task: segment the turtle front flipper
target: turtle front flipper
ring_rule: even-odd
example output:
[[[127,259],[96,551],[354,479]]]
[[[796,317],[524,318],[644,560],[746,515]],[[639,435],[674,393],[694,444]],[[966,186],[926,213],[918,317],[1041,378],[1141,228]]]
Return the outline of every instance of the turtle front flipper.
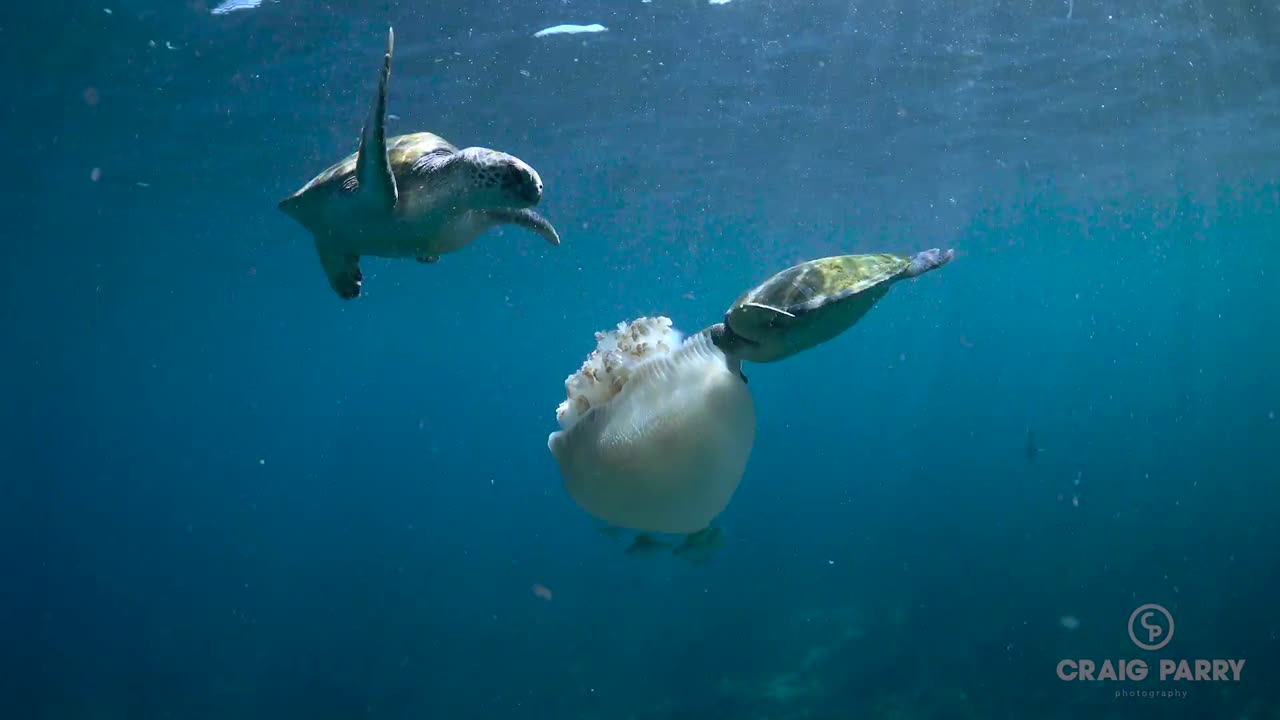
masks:
[[[315,245],[323,269],[333,290],[343,299],[348,300],[358,297],[361,291],[363,277],[359,264],[359,256],[353,254],[340,252],[323,246],[317,237]]]
[[[382,211],[388,212],[395,207],[399,194],[387,154],[386,135],[386,100],[393,53],[393,29],[389,28],[386,52],[376,95],[363,130],[358,151],[356,174],[358,184],[357,193],[362,200]]]
[[[559,236],[552,224],[533,211],[526,209],[497,208],[467,211],[452,221],[438,233],[436,238],[431,244],[437,251],[452,252],[466,246],[493,228],[502,225],[516,225],[532,231],[538,234],[554,246],[558,246],[560,242]]]
[[[560,246],[560,236],[552,224],[536,212],[530,209],[518,209],[498,208],[479,211],[495,225],[515,225],[536,233],[553,246]]]

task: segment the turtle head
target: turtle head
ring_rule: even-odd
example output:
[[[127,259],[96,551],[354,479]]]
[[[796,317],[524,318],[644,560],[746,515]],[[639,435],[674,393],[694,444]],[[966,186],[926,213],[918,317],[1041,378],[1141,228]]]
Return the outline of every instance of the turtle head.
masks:
[[[727,311],[723,322],[711,327],[724,329],[712,333],[712,339],[726,354],[738,359],[758,363],[771,363],[788,357],[795,353],[788,343],[788,326],[796,317],[785,310],[749,300],[745,295]]]
[[[745,378],[741,369],[742,360],[760,362],[759,358],[762,354],[761,345],[735,332],[727,321],[714,324],[704,329],[699,333],[708,336],[712,343],[725,354],[726,361],[731,371]]]
[[[515,156],[486,148],[472,147],[458,151],[458,158],[468,170],[467,204],[475,209],[511,208],[516,209],[528,208],[538,204],[542,196],[543,184],[537,172],[529,165]]]

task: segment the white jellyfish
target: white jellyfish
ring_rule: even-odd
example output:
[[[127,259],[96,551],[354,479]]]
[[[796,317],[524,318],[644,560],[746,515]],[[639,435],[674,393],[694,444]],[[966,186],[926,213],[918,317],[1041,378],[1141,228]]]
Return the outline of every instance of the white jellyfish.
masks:
[[[596,334],[597,346],[579,370],[566,380],[567,397],[556,412],[561,429],[548,437],[548,445],[560,469],[567,492],[584,511],[612,526],[646,532],[689,534],[703,530],[727,507],[741,480],[754,443],[756,421],[753,402],[737,362],[726,357],[706,333],[684,338],[672,327],[671,319],[662,316],[620,323],[616,330]]]

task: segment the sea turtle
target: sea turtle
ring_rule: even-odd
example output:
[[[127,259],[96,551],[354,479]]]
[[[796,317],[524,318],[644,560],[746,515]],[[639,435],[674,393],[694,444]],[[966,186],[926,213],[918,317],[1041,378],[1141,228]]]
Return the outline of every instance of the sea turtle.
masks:
[[[948,263],[954,256],[954,251],[934,248],[909,256],[890,254],[843,255],[816,259],[785,269],[744,293],[730,306],[723,321],[703,330],[731,360],[767,363],[784,359],[832,339],[856,323],[897,281],[915,277]]]
[[[544,188],[538,173],[525,162],[509,154],[482,147],[459,149],[433,133],[421,132],[386,138],[386,101],[393,51],[394,30],[388,29],[386,52],[375,97],[356,152],[325,170],[293,194],[279,202],[279,208],[312,233],[319,258],[332,288],[345,300],[359,296],[363,277],[359,264],[360,257],[416,258],[423,263],[437,262],[441,255],[459,250],[496,225],[517,225],[533,231],[555,246],[561,241],[550,222],[529,208],[539,203]]]

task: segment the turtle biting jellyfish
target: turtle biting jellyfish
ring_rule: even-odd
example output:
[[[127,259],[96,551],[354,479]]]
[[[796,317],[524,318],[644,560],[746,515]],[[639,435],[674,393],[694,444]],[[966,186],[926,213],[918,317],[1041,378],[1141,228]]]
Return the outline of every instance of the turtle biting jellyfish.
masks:
[[[754,444],[756,423],[755,409],[742,368],[742,362],[770,363],[785,359],[837,337],[861,319],[899,281],[915,278],[953,260],[953,250],[931,249],[911,255],[875,254],[836,256],[809,261],[781,271],[739,296],[725,313],[724,320],[686,338],[674,330],[668,317],[643,317],[596,335],[597,345],[578,372],[566,378],[566,398],[556,411],[560,429],[548,436],[548,447],[560,470],[566,491],[579,507],[617,532],[623,529],[641,533],[628,552],[647,554],[665,547],[648,534],[684,535],[690,549],[724,542],[712,523],[728,505],[742,478]]]

